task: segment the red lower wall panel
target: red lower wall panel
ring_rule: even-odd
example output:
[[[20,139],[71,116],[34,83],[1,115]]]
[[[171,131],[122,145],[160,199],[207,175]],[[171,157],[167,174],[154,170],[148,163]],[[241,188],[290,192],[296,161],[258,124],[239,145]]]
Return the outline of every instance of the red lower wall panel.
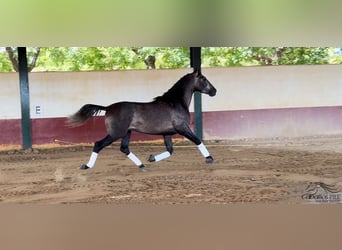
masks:
[[[104,116],[93,118],[83,125],[79,127],[70,127],[65,124],[66,118],[61,118],[39,119],[32,120],[32,124],[33,144],[37,144],[52,143],[56,139],[68,143],[91,143],[99,140],[103,138],[107,135],[106,129],[104,123]],[[131,138],[132,141],[163,139],[159,136],[142,134],[142,133],[133,132]]]
[[[48,118],[36,119],[32,120],[32,126],[33,144],[53,143],[55,139],[62,141],[73,143],[84,142],[92,142],[98,140],[102,138],[106,135],[103,117],[96,117],[88,121],[85,125],[78,127],[70,127],[65,124],[66,118]]]
[[[31,119],[32,141],[33,144],[45,144],[54,143],[56,139],[64,143],[91,143],[101,139],[106,136],[106,131],[103,117],[96,117],[91,120],[82,126],[73,128],[69,127],[65,124],[66,118],[49,118]],[[0,127],[1,131],[0,138],[0,145],[22,145],[21,126],[21,121],[18,119],[12,119],[10,120],[0,120]],[[143,141],[161,139],[163,138],[160,136],[143,134],[136,132],[132,132],[131,141]]]
[[[18,119],[3,119],[5,120],[0,120],[0,145],[20,145],[22,141],[21,130],[21,121]]]
[[[203,113],[203,119],[204,135],[205,139],[232,139],[255,138],[286,137],[296,137],[327,134],[335,134],[342,133],[342,106],[333,106],[331,107],[292,108],[274,109],[246,110],[207,112]]]
[[[284,137],[293,137],[314,135],[342,133],[342,106],[336,106],[332,107],[295,108],[227,111],[204,112],[203,117],[204,139],[230,139]],[[32,128],[33,144],[40,144],[53,143],[55,139],[69,143],[91,143],[101,139],[106,135],[106,130],[104,124],[104,117],[100,116],[92,119],[84,125],[79,127],[71,128],[65,125],[66,118],[50,118],[32,119]],[[21,144],[21,123],[19,119],[11,120],[0,120],[0,144]],[[134,132],[131,141],[163,139],[161,136],[148,135]],[[193,129],[193,122],[191,126]]]

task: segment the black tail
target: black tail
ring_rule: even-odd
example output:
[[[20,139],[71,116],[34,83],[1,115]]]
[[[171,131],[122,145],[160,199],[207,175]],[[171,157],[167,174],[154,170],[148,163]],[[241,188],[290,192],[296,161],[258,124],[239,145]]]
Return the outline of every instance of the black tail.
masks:
[[[98,105],[92,104],[86,104],[78,111],[73,115],[69,117],[66,123],[70,126],[75,127],[79,126],[83,124],[89,119],[93,116],[95,116],[103,110],[105,111],[106,109],[106,107]]]

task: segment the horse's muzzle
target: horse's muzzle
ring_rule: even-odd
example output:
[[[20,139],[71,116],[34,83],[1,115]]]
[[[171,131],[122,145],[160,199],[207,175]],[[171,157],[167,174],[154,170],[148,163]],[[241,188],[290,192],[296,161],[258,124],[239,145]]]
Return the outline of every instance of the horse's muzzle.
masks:
[[[214,88],[210,90],[208,94],[208,95],[212,97],[216,95],[217,90]]]

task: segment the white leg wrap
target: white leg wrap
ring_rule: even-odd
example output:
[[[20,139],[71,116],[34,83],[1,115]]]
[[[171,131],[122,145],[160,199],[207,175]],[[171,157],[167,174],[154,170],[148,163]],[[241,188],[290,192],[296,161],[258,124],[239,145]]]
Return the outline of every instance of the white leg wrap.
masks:
[[[157,162],[159,161],[167,158],[170,157],[171,153],[170,155],[170,152],[166,151],[162,153],[154,156],[156,162]]]
[[[98,155],[98,153],[94,152],[93,151],[90,157],[89,162],[87,164],[88,167],[91,168],[94,166]]]
[[[198,145],[198,148],[203,156],[206,157],[210,156],[210,155],[208,151],[203,143],[202,143]]]
[[[138,158],[131,152],[126,156],[138,166],[142,165],[142,162],[138,159],[140,158]]]

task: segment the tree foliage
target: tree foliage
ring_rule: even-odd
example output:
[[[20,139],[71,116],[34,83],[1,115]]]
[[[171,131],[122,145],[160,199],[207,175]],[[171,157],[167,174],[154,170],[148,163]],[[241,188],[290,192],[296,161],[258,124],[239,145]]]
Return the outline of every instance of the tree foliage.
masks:
[[[31,48],[27,50],[26,51],[28,58],[32,59],[28,62],[27,69],[29,72],[33,70],[33,68],[35,68],[37,60],[39,56],[40,51],[40,47],[35,47],[37,48]],[[7,47],[5,48],[8,55],[9,60],[10,60],[14,70],[18,72],[19,70],[18,54],[17,52],[19,51],[15,48],[11,47]]]
[[[0,72],[9,72],[13,71],[13,67],[8,57],[7,53],[3,50],[4,51],[0,51]]]
[[[18,60],[18,56],[17,49],[14,47],[5,47],[1,48],[0,46],[0,72],[4,72],[19,71]],[[28,71],[32,71],[35,67],[40,53],[40,49],[39,47],[35,47],[35,48],[32,47],[27,49],[28,65]]]
[[[331,63],[329,52],[334,48],[324,47],[311,47],[313,48],[300,47],[226,47],[221,48],[213,47],[203,48],[202,56],[204,57],[203,64],[209,66],[239,66],[262,65],[285,65],[308,64],[326,64]]]
[[[190,63],[190,52],[189,47],[44,47],[40,48],[28,48],[28,61],[31,65],[34,71],[55,71],[110,70],[137,69],[147,69],[180,68],[189,67]],[[265,65],[285,65],[308,64],[315,64],[342,63],[342,57],[341,53],[335,53],[339,49],[326,47],[237,47],[202,47],[202,67],[215,67]],[[11,61],[16,58],[16,49],[7,46],[7,49],[0,47],[0,72],[9,72],[15,70],[15,66]],[[8,48],[12,49],[12,59]]]

